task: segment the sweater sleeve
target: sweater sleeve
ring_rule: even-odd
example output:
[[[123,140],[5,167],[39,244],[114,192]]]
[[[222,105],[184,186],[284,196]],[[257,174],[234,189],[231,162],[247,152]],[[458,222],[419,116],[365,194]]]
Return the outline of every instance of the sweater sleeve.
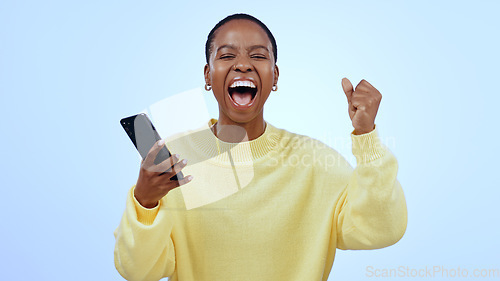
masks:
[[[145,208],[135,199],[134,192],[135,184],[130,190],[127,195],[126,207],[120,223],[114,232],[115,240],[114,258],[115,266],[121,276],[130,281],[141,280],[147,281],[152,280],[158,280],[172,275],[175,268],[175,255],[174,246],[171,238],[171,234],[173,226],[173,221],[165,214],[164,199],[162,199],[156,207],[151,209]]]
[[[349,178],[347,186],[341,196],[335,211],[337,235],[337,249],[375,249],[390,246],[400,240],[406,231],[407,221],[407,211],[406,202],[402,188],[397,178],[398,164],[393,154],[381,143],[376,128],[372,132],[360,135],[351,134],[353,155],[356,157],[357,165]]]

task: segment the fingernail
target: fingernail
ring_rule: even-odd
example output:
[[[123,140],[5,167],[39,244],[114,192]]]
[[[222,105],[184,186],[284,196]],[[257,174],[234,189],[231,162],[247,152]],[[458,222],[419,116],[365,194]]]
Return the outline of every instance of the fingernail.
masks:
[[[181,164],[186,164],[187,162],[186,158],[185,160],[184,158],[181,162],[183,163]]]
[[[179,154],[174,154],[175,161],[176,159],[177,161],[180,157]]]
[[[191,176],[190,174],[187,178],[188,181],[191,181],[193,178],[192,174]]]
[[[165,141],[162,139],[158,142],[158,146],[161,146],[159,147],[163,146]]]

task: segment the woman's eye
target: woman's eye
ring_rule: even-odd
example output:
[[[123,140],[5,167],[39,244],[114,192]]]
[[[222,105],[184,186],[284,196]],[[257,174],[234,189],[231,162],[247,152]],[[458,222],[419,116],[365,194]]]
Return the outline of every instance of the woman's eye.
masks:
[[[265,59],[268,58],[263,55],[253,55],[252,58],[261,59]]]
[[[232,55],[223,55],[219,58],[222,59],[227,59],[234,58],[234,56]]]

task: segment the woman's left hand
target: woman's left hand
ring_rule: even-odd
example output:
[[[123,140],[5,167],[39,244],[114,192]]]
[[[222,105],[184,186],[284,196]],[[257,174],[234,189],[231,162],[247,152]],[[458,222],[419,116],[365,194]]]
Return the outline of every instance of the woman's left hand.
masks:
[[[354,134],[357,135],[368,133],[374,129],[375,119],[382,97],[381,93],[374,87],[364,79],[354,88],[348,78],[342,78],[342,86],[348,101],[348,112],[354,128]]]

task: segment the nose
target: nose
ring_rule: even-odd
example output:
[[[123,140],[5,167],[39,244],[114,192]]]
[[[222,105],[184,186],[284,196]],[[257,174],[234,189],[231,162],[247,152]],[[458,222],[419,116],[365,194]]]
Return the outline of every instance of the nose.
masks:
[[[253,70],[253,67],[249,60],[246,58],[241,58],[234,64],[233,69],[234,70],[238,72],[248,72]]]

